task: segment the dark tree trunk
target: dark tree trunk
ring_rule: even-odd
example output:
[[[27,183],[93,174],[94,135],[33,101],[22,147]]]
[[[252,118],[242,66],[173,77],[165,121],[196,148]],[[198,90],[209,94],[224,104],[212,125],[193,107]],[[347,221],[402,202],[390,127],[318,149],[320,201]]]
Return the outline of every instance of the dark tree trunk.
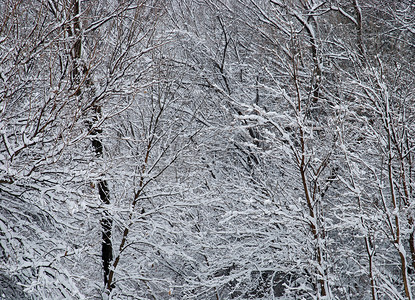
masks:
[[[71,53],[73,63],[72,74],[72,86],[76,89],[75,94],[77,96],[82,96],[82,90],[80,85],[82,81],[82,77],[87,75],[85,70],[85,66],[81,66],[80,63],[82,48],[82,41],[80,17],[80,0],[72,0],[73,26],[68,28],[68,35],[76,38]],[[112,226],[112,219],[107,209],[104,209],[102,217],[100,221],[102,229],[102,250],[101,255],[103,263],[104,275],[104,285],[107,286],[111,263],[113,259],[113,255],[111,238]],[[98,120],[101,110],[99,106],[95,106],[95,113],[93,117],[93,121],[88,124],[92,136],[95,136],[92,140],[92,145],[97,158],[102,158],[103,154],[103,145],[97,134],[101,133],[101,129],[94,128],[94,123]],[[98,190],[100,198],[103,204],[107,205],[110,204],[110,197],[108,184],[105,179],[100,179],[98,182]],[[93,86],[91,80],[85,80],[85,85]]]
[[[104,285],[107,286],[111,263],[113,259],[113,250],[111,238],[112,226],[113,222],[110,214],[108,210],[104,209],[102,217],[100,221],[102,229],[102,250],[101,255],[103,264],[104,274]],[[110,197],[108,183],[105,179],[100,179],[98,182],[98,190],[100,198],[103,204],[107,205],[110,204]],[[102,131],[98,129],[91,129],[91,135],[96,136],[92,141],[92,145],[94,149],[95,153],[98,158],[102,157],[103,153],[103,146],[101,140],[96,135]],[[96,115],[94,117],[94,121],[98,120],[98,116],[100,113],[100,109],[98,106],[95,111],[96,111]],[[107,288],[111,289],[112,285]]]
[[[415,235],[415,229],[412,229],[412,232],[410,233],[409,242],[411,254],[412,262],[412,272],[415,273]],[[413,219],[412,222],[413,224]]]

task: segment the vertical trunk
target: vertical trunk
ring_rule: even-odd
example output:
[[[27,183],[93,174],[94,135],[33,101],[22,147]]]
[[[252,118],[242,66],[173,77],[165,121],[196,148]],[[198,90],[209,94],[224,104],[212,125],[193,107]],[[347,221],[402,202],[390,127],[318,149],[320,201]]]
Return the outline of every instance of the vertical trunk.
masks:
[[[102,229],[102,247],[101,256],[103,264],[104,274],[104,285],[107,286],[109,276],[110,268],[111,263],[113,259],[113,254],[111,238],[112,226],[112,219],[108,210],[104,209],[101,220],[100,221]],[[103,204],[107,205],[110,204],[110,200],[108,182],[104,179],[100,179],[97,185],[100,198]],[[102,131],[98,129],[91,129],[91,135],[95,136],[92,141],[92,145],[94,149],[95,153],[98,158],[101,158],[103,154],[103,146],[101,141],[96,135]],[[100,109],[98,106],[95,110],[96,114],[93,119],[97,119],[100,113]],[[108,285],[109,291],[114,285]]]
[[[390,115],[389,108],[389,99],[386,97],[385,127],[387,131],[388,145],[388,168],[389,190],[390,188],[392,206],[395,212],[396,211],[394,218],[395,224],[395,238],[394,242],[398,250],[400,258],[402,278],[403,280],[405,292],[406,297],[410,300],[413,300],[412,295],[410,282],[408,276],[407,269],[407,265],[406,254],[401,238],[401,233],[399,213],[399,207],[396,196],[392,162],[393,158],[392,151],[392,143],[391,139],[392,133],[391,123],[389,119]]]
[[[323,260],[323,255],[321,247],[319,229],[317,223],[316,215],[314,211],[315,206],[309,192],[306,177],[305,171],[304,156],[303,157],[301,163],[300,169],[302,182],[305,194],[309,215],[312,222],[310,222],[310,228],[312,232],[313,238],[316,244],[316,255],[317,263],[319,267],[317,271],[318,273],[321,296],[327,296],[326,280],[325,279],[326,277]]]
[[[403,197],[401,197],[406,208],[409,208],[411,203],[412,190],[411,189],[411,167],[412,163],[410,154],[411,150],[409,146],[408,135],[406,132],[403,135],[407,141],[403,142],[396,136],[396,132],[394,129],[392,132],[394,145],[396,149],[397,155],[399,159],[400,165],[400,180],[402,184],[403,193]],[[412,263],[411,267],[415,272],[415,247],[414,234],[415,232],[413,214],[408,214],[407,219],[410,230],[409,241],[408,239]],[[405,152],[409,153],[406,155],[403,153]],[[404,149],[406,145],[406,151]]]
[[[370,282],[371,286],[372,300],[376,300],[378,299],[376,290],[375,281],[374,270],[373,253],[374,255],[373,249],[371,245],[371,242],[369,237],[365,237],[364,240],[365,240],[365,244],[366,250],[369,260],[369,274]],[[362,224],[363,224],[363,220],[361,219],[362,220]]]
[[[317,264],[318,265],[317,272],[318,281],[320,290],[317,294],[324,297],[328,295],[329,291],[329,286],[327,280],[326,281],[327,276],[323,258],[323,251],[321,241],[321,231],[318,224],[316,209],[316,202],[315,198],[316,188],[313,195],[311,190],[310,192],[306,171],[307,167],[306,158],[307,157],[305,135],[302,125],[299,126],[300,134],[299,138],[300,140],[300,149],[298,165],[299,169],[306,202],[310,219],[310,227],[315,244],[315,248]],[[297,115],[301,117],[303,108],[302,107],[300,91],[300,87],[298,82],[297,71],[298,66],[294,58],[292,61],[293,75],[293,80],[295,87],[297,102]],[[314,37],[312,30],[308,28],[309,24],[303,23],[303,25],[309,29],[310,38],[312,43],[312,47],[313,61],[318,71],[319,67],[317,56],[317,50]],[[316,102],[319,96],[319,85],[312,85],[313,93],[313,101]]]
[[[129,232],[129,228],[132,224],[132,220],[134,211],[140,196],[145,186],[145,179],[144,174],[148,166],[149,158],[153,143],[153,139],[151,137],[148,142],[144,160],[144,164],[142,167],[140,180],[138,186],[138,190],[134,192],[134,198],[132,202],[131,209],[128,219],[129,223],[125,226],[119,248],[118,255],[116,256],[111,269],[108,274],[106,285],[107,290],[111,290],[113,287],[113,283],[114,273],[119,263],[121,257],[120,255],[125,248],[125,245],[127,241]],[[113,259],[111,254],[111,259],[109,262]],[[112,245],[111,247],[111,252],[112,254]]]
[[[82,80],[87,85],[91,85],[90,80],[83,80],[82,76],[86,76],[85,67],[81,65],[82,41],[80,15],[80,0],[72,0],[71,5],[71,11],[73,18],[73,27],[68,29],[68,35],[74,37],[75,41],[71,51],[71,55],[73,63],[71,75],[72,79],[72,87],[76,90],[74,94],[76,96],[81,96],[82,92],[81,85]],[[102,229],[102,246],[101,257],[103,262],[104,276],[104,285],[107,285],[111,262],[113,258],[111,237],[112,225],[112,220],[107,209],[104,209],[102,217],[100,221]],[[100,106],[96,106],[94,111],[93,122],[89,123],[90,134],[95,137],[92,140],[92,145],[97,158],[102,158],[103,152],[103,146],[101,140],[96,136],[102,131],[93,127],[93,123],[97,121],[101,112]],[[107,181],[103,179],[100,179],[97,184],[99,196],[103,204],[107,205],[110,204],[109,189]]]
[[[357,42],[358,52],[360,56],[362,59],[363,61],[364,55],[363,39],[362,34],[363,30],[362,19],[362,13],[358,0],[354,0],[353,4],[355,11],[356,15],[356,19],[357,25],[356,23],[357,35]]]
[[[415,273],[415,230],[414,217],[412,214],[409,218],[409,224],[411,228],[411,231],[409,239],[409,244],[411,253],[412,265],[412,272]],[[412,167],[412,153],[408,153],[407,157],[408,167],[408,187],[409,187],[407,191],[408,195],[412,196],[413,194],[413,183],[412,176],[413,172]],[[406,132],[405,136],[406,142],[406,149],[411,149],[412,143],[410,143],[409,136],[407,132]],[[408,198],[408,202],[414,200]]]
[[[411,300],[413,299],[412,295],[411,288],[410,280],[408,274],[407,266],[406,251],[405,251],[400,239],[398,235],[397,238],[396,245],[398,248],[398,250],[401,262],[401,270],[403,282],[404,284],[405,294],[408,299]],[[397,232],[398,234],[398,229]]]
[[[409,280],[407,271],[407,267],[406,254],[404,250],[403,252],[403,246],[401,245],[399,243],[399,253],[401,260],[402,277],[403,277],[405,293],[407,298],[410,300],[412,300],[412,294]]]
[[[410,207],[411,199],[411,195],[412,193],[408,187],[411,183],[410,179],[411,171],[408,176],[406,175],[405,160],[405,156],[402,152],[400,145],[396,144],[395,146],[397,150],[399,159],[401,164],[400,176],[401,178],[404,194],[403,202],[406,208]],[[407,218],[411,233],[410,234],[408,242],[409,242],[409,247],[411,255],[412,264],[411,268],[415,271],[415,243],[414,236],[415,232],[414,221],[412,214],[410,214]],[[408,165],[411,166],[410,156],[408,154]],[[409,185],[407,182],[407,176],[409,179]],[[397,141],[396,137],[394,140]],[[410,152],[409,148],[407,151]],[[410,167],[409,170],[410,171]]]
[[[412,267],[414,274],[415,272],[415,239],[414,234],[415,236],[415,230],[414,228],[410,229],[412,230],[410,234],[409,241],[410,248],[412,261]],[[412,218],[411,221],[411,226],[414,227],[413,220]]]

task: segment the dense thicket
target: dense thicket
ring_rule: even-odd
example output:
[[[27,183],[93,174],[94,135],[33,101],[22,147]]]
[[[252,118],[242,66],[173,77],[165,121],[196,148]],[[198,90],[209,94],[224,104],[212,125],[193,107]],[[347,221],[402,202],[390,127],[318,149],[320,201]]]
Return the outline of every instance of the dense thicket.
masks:
[[[415,226],[414,221],[415,73],[415,6],[411,1],[307,0],[174,0],[104,1],[92,0],[0,1],[0,235],[0,298],[9,299],[414,299],[415,277]]]

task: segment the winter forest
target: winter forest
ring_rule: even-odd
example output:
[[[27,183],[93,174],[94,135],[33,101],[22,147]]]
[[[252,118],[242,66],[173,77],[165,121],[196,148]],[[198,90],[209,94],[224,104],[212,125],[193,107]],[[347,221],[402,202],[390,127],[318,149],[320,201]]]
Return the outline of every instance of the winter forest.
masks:
[[[194,299],[203,300],[248,299],[406,299],[415,300],[415,5],[411,0],[33,0],[0,0],[0,299]]]

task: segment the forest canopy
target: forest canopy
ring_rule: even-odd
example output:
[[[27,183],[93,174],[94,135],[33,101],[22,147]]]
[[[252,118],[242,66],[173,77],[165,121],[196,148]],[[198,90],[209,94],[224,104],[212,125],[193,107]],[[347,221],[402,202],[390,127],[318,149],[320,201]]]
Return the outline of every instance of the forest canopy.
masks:
[[[414,1],[342,0],[30,0],[0,0],[0,274],[0,299],[414,299],[415,295],[415,7]]]

